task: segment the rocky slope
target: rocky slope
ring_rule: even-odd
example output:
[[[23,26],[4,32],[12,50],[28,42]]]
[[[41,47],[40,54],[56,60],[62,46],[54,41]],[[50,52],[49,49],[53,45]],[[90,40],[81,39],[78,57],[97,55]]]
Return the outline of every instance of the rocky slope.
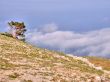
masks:
[[[94,64],[90,63],[88,59],[80,57],[68,55],[68,56],[62,53],[57,52],[53,51],[50,51],[46,49],[42,49],[37,47],[32,46],[24,42],[0,34],[0,82],[110,82],[110,74],[109,70],[104,69],[98,65],[98,67],[97,68]]]

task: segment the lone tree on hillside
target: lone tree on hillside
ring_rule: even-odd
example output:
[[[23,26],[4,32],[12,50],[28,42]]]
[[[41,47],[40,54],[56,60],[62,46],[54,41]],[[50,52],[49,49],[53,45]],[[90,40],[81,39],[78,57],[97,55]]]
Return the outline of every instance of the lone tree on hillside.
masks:
[[[25,41],[25,35],[24,34],[26,31],[25,27],[24,22],[19,23],[21,22],[16,22],[10,21],[12,22],[8,22],[8,24],[10,27],[10,32],[13,37],[21,40]]]

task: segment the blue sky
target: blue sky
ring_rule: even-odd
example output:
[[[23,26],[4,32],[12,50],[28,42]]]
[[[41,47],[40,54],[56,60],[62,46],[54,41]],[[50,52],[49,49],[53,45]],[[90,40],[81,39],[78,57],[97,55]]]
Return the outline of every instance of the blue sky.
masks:
[[[24,21],[27,27],[28,31],[26,34],[27,41],[35,45],[45,48],[63,51],[63,52],[82,56],[86,55],[95,56],[109,57],[110,59],[110,36],[109,38],[110,32],[110,0],[0,0],[0,32],[4,32],[7,31],[7,22],[11,21]]]
[[[59,25],[59,29],[64,30],[71,30],[80,32],[93,30],[98,29],[105,28],[110,26],[110,0],[15,0],[0,0],[0,26],[1,28],[5,28],[7,21],[14,20],[20,21],[24,21],[26,24],[28,28],[38,28],[43,25],[46,24],[55,22],[57,25]],[[1,29],[0,29],[1,32],[3,30]]]

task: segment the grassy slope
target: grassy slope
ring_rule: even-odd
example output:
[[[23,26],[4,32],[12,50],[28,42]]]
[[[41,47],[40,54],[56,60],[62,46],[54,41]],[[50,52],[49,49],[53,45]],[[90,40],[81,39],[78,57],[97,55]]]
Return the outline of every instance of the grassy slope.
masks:
[[[91,63],[95,64],[97,66],[101,66],[103,69],[108,70],[110,71],[110,59],[101,58],[95,57],[87,57]]]
[[[87,64],[79,60],[76,60],[71,57],[70,57],[58,52],[50,51],[48,50],[35,47],[32,46],[28,44],[18,40],[2,35],[0,35],[0,69],[5,71],[10,70],[28,70],[26,69],[36,70],[45,68],[46,71],[51,71],[48,73],[49,72],[45,72],[41,73],[42,71],[37,72],[38,74],[40,73],[40,75],[45,76],[51,76],[51,78],[53,74],[53,77],[56,73],[57,75],[58,76],[58,73],[60,77],[64,75],[62,74],[64,73],[69,74],[68,77],[71,78],[72,78],[71,75],[75,71],[77,75],[79,72],[79,75],[83,73],[91,75],[94,74],[98,75],[102,75],[103,73],[103,72],[99,70],[95,70],[94,68],[90,68]],[[10,75],[8,76],[13,78],[13,75]],[[54,77],[58,79],[59,77]],[[85,76],[82,78],[86,78]],[[60,73],[61,71],[61,75]],[[67,77],[66,75],[65,77]],[[16,76],[16,73],[15,74]]]

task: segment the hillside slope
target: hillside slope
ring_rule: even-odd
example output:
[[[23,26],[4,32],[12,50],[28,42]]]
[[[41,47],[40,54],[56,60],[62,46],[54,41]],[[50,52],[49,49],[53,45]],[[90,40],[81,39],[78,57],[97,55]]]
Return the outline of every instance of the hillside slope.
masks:
[[[105,72],[104,70],[100,69],[96,69],[96,68],[91,66],[86,62],[81,59],[81,57],[78,58],[74,56],[68,56],[58,52],[50,51],[46,49],[42,49],[37,47],[34,47],[29,44],[23,42],[4,35],[0,35],[0,82],[102,82],[110,82],[110,73],[109,71]]]
[[[97,57],[86,57],[90,62],[97,66],[100,66],[104,69],[110,71],[110,59],[103,58]]]

